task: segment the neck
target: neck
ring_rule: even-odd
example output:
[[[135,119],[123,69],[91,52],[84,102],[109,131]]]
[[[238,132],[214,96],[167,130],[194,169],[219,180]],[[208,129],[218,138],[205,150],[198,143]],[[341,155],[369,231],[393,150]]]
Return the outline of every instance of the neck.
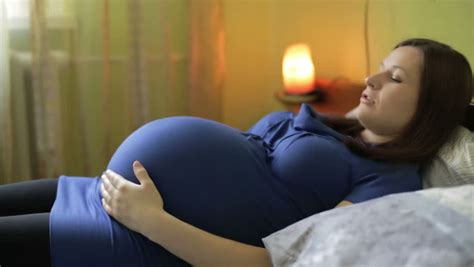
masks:
[[[364,142],[375,144],[381,144],[386,143],[395,139],[395,136],[391,135],[380,135],[373,132],[368,129],[364,129],[360,134],[360,136]]]

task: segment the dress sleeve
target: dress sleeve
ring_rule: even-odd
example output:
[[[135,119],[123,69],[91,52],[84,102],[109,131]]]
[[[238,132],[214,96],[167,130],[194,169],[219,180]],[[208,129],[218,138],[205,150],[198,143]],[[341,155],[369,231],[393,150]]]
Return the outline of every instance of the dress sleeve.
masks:
[[[386,166],[379,170],[369,174],[364,175],[353,182],[352,190],[345,199],[353,203],[357,203],[391,194],[411,191],[420,190],[422,186],[421,179],[416,166]]]
[[[266,115],[260,119],[257,123],[250,127],[248,131],[246,132],[253,134],[263,137],[273,126],[284,120],[290,119],[294,117],[294,113],[281,111],[279,112],[273,112]]]

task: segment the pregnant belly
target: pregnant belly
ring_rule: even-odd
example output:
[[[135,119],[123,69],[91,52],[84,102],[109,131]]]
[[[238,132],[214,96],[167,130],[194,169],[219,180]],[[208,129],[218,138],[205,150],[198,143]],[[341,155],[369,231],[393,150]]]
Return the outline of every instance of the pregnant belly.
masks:
[[[139,160],[144,165],[163,197],[166,210],[175,216],[198,227],[215,234],[243,242],[262,246],[261,238],[296,220],[281,187],[273,177],[268,165],[265,150],[251,142],[238,130],[217,122],[193,117],[173,117],[153,121],[143,126],[130,135],[119,147],[107,166],[131,181],[138,183],[133,173],[132,164],[134,160]]]

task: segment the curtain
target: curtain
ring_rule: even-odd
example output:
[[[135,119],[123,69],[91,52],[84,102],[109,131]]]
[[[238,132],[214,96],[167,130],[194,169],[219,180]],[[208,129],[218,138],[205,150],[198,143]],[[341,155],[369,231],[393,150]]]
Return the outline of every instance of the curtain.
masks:
[[[1,16],[5,10],[0,7],[0,125],[3,129],[0,134],[0,184],[17,181],[64,175],[76,176],[98,176],[104,171],[113,152],[128,135],[148,121],[170,116],[183,115],[197,116],[217,120],[221,119],[222,91],[224,75],[224,37],[222,0],[0,0],[6,6],[7,16]],[[12,9],[11,2],[26,2],[14,8],[28,8],[22,18],[13,18],[9,15],[19,11]]]
[[[190,37],[191,45],[189,70],[190,94],[190,111],[198,116],[216,120],[221,120],[222,108],[222,90],[224,86],[225,70],[225,44],[223,18],[223,7],[221,1],[213,0],[215,1],[191,1],[191,12]]]
[[[12,173],[11,166],[12,168],[12,144],[11,142],[12,134],[11,115],[11,97],[9,61],[9,46],[8,23],[5,4],[3,0],[0,0],[0,130],[0,176],[8,173]],[[4,176],[5,177],[5,182],[11,182],[11,177]]]

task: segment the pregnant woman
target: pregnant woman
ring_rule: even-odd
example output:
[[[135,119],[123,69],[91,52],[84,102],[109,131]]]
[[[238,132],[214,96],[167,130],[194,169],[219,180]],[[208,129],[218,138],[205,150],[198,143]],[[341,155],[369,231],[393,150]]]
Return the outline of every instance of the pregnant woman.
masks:
[[[465,111],[472,97],[472,71],[465,57],[446,45],[428,39],[410,39],[399,43],[382,63],[379,72],[366,79],[367,88],[362,94],[357,120],[336,119],[319,114],[304,104],[297,115],[287,112],[274,112],[264,117],[248,131],[244,132],[214,121],[190,117],[172,117],[149,122],[132,133],[118,148],[101,178],[62,176],[58,179],[43,179],[0,186],[0,263],[1,267],[27,264],[38,266],[202,266],[271,266],[261,239],[266,236],[310,215],[337,207],[360,202],[389,194],[420,189],[419,165],[428,161],[446,141],[455,128],[462,122]]]

